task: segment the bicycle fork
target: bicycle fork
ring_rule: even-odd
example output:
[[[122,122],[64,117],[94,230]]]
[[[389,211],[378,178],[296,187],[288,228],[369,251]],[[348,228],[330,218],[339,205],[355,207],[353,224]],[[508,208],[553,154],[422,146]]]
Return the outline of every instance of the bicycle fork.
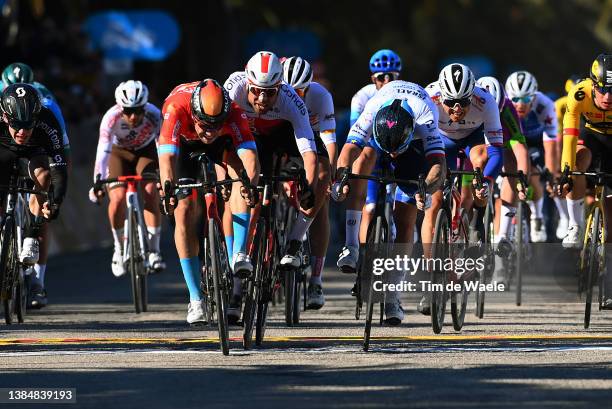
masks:
[[[127,212],[124,230],[124,237],[126,238],[133,227],[132,223],[136,222],[136,229],[140,246],[140,256],[142,258],[146,271],[149,267],[147,255],[148,247],[148,235],[145,227],[145,223],[142,211],[139,205],[136,184],[128,182],[128,187],[126,195],[127,208]],[[124,239],[123,261],[126,262],[129,256],[128,240]],[[136,218],[131,217],[132,212],[135,214]]]

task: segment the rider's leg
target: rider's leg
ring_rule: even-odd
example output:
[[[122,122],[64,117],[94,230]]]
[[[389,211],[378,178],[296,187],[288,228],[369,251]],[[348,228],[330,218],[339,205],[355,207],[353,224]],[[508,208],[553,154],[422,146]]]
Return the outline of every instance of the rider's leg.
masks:
[[[202,300],[202,294],[200,290],[200,273],[198,253],[198,240],[197,231],[201,217],[201,210],[197,200],[197,196],[193,194],[187,197],[181,197],[174,212],[175,224],[175,232],[174,236],[177,251],[185,281],[188,288],[191,301]]]
[[[563,241],[565,247],[580,247],[582,235],[584,228],[584,201],[586,189],[586,178],[583,176],[573,177],[573,190],[567,194],[567,199],[569,222],[568,232]],[[576,155],[576,169],[579,171],[586,171],[591,163],[592,155],[590,149],[582,145],[578,145]]]
[[[329,199],[328,188],[331,179],[329,161],[327,157],[319,156],[318,171],[318,177],[316,197],[316,202],[321,202],[310,230],[311,236],[314,240],[310,239],[311,261],[312,268],[310,282],[321,285],[321,278],[323,265],[329,242],[330,227],[329,222]],[[318,203],[314,203],[316,209]]]
[[[350,186],[350,191],[346,200],[346,229],[345,246],[359,247],[359,231],[362,219],[362,210],[365,203],[367,188],[367,181],[358,179],[354,179],[349,182]],[[374,168],[377,156],[373,147],[366,146],[353,164],[352,168],[352,172],[356,174],[361,174],[370,175]]]
[[[497,199],[495,216],[495,232],[496,242],[499,242],[499,239],[504,238],[509,239],[510,228],[512,223],[512,220],[516,211],[516,202],[517,196],[515,190],[517,178],[503,178],[503,180],[500,195],[500,199]],[[515,173],[517,170],[516,160],[513,154],[510,150],[506,149],[504,157],[504,170],[509,173]]]

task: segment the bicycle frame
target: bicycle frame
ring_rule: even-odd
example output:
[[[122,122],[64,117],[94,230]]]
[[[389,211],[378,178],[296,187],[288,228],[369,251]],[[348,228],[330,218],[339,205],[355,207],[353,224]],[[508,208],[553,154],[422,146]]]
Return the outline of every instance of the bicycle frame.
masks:
[[[594,202],[590,206],[587,212],[586,221],[585,232],[583,240],[583,249],[588,245],[588,234],[585,233],[592,230],[595,210],[597,207],[600,211],[600,216],[602,220],[603,229],[600,233],[598,239],[599,245],[605,247],[605,240],[607,236],[607,225],[606,214],[604,206],[605,199],[604,194],[606,186],[597,184],[595,187]],[[584,264],[585,258],[581,257],[580,269],[585,268]]]
[[[127,183],[126,200],[127,207],[126,220],[126,232],[132,231],[132,217],[129,216],[133,213],[136,215],[138,238],[140,246],[140,251],[146,272],[149,268],[147,255],[149,246],[148,243],[148,235],[142,209],[139,204],[137,183],[143,180],[142,176],[119,176],[118,181]],[[125,239],[124,244],[123,259],[124,263],[127,262],[129,255],[129,243]]]

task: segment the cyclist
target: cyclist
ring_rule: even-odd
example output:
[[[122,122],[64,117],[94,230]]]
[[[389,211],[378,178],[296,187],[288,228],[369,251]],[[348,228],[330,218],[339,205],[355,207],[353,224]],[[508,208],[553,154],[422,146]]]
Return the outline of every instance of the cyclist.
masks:
[[[31,222],[25,233],[22,250],[19,256],[21,262],[27,265],[33,265],[38,262],[40,253],[39,242],[43,221],[56,218],[59,213],[59,208],[66,194],[68,175],[67,165],[63,143],[61,127],[53,113],[41,104],[38,92],[30,84],[16,83],[6,87],[2,93],[0,101],[3,121],[0,125],[0,183],[7,186],[15,163],[22,158],[28,160],[28,174],[33,181],[36,189],[47,190],[52,186],[54,207],[45,197],[36,194],[30,202]],[[40,303],[46,303],[47,292],[41,287],[35,295]]]
[[[523,134],[520,120],[512,103],[505,95],[504,89],[496,78],[488,76],[477,79],[476,86],[486,90],[494,97],[500,112],[500,118],[502,126],[504,142],[504,158],[503,167],[506,172],[513,173],[519,170],[527,176],[529,172],[529,157],[525,138]],[[517,184],[514,178],[504,178],[501,187],[500,198],[496,200],[495,225],[495,241],[498,245],[498,249],[503,250],[496,252],[495,269],[493,281],[505,282],[503,260],[499,254],[509,254],[512,250],[512,243],[509,236],[512,220],[516,212],[517,199],[525,200],[526,195],[521,184]]]
[[[372,218],[376,201],[377,183],[368,180],[365,206],[359,209],[355,209],[355,203],[350,203],[357,198],[349,196],[346,206],[345,243],[336,265],[345,273],[354,273],[358,258],[359,242],[365,242],[369,223]],[[381,87],[390,82],[399,78],[402,65],[400,57],[393,51],[389,49],[381,49],[374,53],[370,59],[369,64],[371,83],[361,88],[353,97],[351,101],[350,126],[354,124],[363,111],[367,102],[372,98]],[[373,165],[376,157],[373,147],[364,146],[362,159],[371,162],[368,166],[374,166],[373,172],[380,172],[380,164]]]
[[[416,84],[400,80],[396,80],[384,85],[373,98],[368,101],[363,112],[350,130],[346,143],[343,147],[338,162],[337,180],[345,168],[352,169],[353,173],[370,175],[374,162],[363,159],[364,147],[369,146],[376,157],[382,149],[394,159],[395,167],[394,172],[397,178],[412,179],[428,170],[426,179],[428,198],[415,194],[415,186],[398,186],[395,198],[394,218],[397,228],[396,242],[401,243],[412,243],[417,209],[424,210],[430,199],[432,204],[426,212],[421,232],[424,243],[431,243],[433,236],[433,220],[442,200],[439,188],[443,182],[446,168],[445,163],[444,145],[438,132],[438,112],[425,90]],[[361,209],[364,205],[366,193],[366,182],[361,180],[354,180],[340,192],[337,183],[332,187],[332,195],[338,202],[350,196],[354,197],[347,207],[353,205],[352,210]],[[390,293],[385,300],[385,321],[390,325],[399,325],[403,319],[404,314],[398,294]],[[358,231],[354,231],[352,240],[357,241]],[[373,129],[377,137],[371,141]]]
[[[552,172],[557,169],[556,148],[556,139],[557,131],[555,117],[555,109],[553,101],[543,93],[538,90],[538,85],[534,76],[526,71],[516,71],[507,78],[505,86],[506,93],[513,103],[521,120],[524,134],[526,138],[532,165],[541,170],[545,168]],[[543,242],[547,240],[545,227],[542,222],[543,196],[543,189],[539,175],[532,175],[529,183],[533,189],[533,199],[528,201],[531,212],[530,233],[532,243]]]
[[[579,82],[568,92],[567,107],[563,122],[563,153],[561,163],[561,170],[567,166],[573,170],[586,171],[592,163],[599,164],[600,171],[607,173],[612,173],[612,163],[609,159],[612,152],[612,53],[602,53],[593,61],[589,78]],[[573,177],[573,189],[567,195],[568,208],[570,223],[568,234],[563,241],[564,247],[580,248],[583,240],[584,224],[584,198],[586,187],[585,177]],[[612,261],[607,255],[606,264],[608,270],[606,283],[604,292],[605,296],[603,308],[612,310]],[[608,222],[612,219],[612,200],[607,196],[605,205],[606,211],[605,219],[608,223],[607,227],[606,243],[610,242],[610,233],[612,225]],[[568,181],[561,181],[562,193],[568,192],[570,187]],[[582,117],[585,121],[585,129],[580,133],[580,123]],[[608,182],[608,189],[612,187]]]
[[[332,174],[335,174],[337,159],[337,148],[335,130],[335,115],[332,95],[319,83],[312,81],[313,73],[309,62],[299,57],[291,57],[283,61],[283,76],[284,82],[291,86],[306,104],[313,132],[319,135],[325,146],[329,157],[322,155],[318,157],[318,182],[316,196],[324,200],[317,200],[320,204],[320,208],[315,207],[316,215],[310,229],[311,237],[316,238],[310,242],[311,250],[310,260],[311,264],[311,276],[309,282],[307,298],[307,308],[312,309],[320,309],[325,303],[322,285],[322,272],[330,236],[329,213],[329,201],[328,188]]]
[[[563,119],[565,114],[567,101],[567,95],[574,85],[581,81],[581,77],[578,75],[572,75],[565,81],[565,94],[556,100],[554,101],[557,121],[557,128],[556,151],[557,157],[560,158],[562,153],[563,143]],[[561,240],[566,236],[569,222],[568,215],[567,201],[555,194],[553,197],[559,216],[559,220],[556,231],[556,235],[559,240]],[[561,168],[555,168],[554,175],[558,177],[560,174]]]
[[[281,152],[302,161],[308,185],[301,198],[302,207],[300,216],[288,234],[288,252],[281,260],[281,265],[290,266],[300,266],[300,251],[302,239],[308,230],[316,214],[314,210],[326,200],[323,194],[313,198],[318,178],[325,175],[317,173],[317,155],[326,157],[327,153],[319,138],[315,139],[309,120],[308,109],[303,101],[292,87],[283,83],[283,70],[277,55],[268,51],[260,51],[250,58],[244,71],[235,72],[229,76],[224,85],[233,101],[243,110],[247,117],[249,125],[257,144],[257,150],[262,167],[262,174],[267,176],[271,174],[274,154]],[[240,315],[242,290],[240,280],[235,277],[233,294],[228,311],[228,319],[232,322],[237,321]],[[246,215],[246,225],[248,225],[248,215]],[[313,207],[312,199],[317,200]],[[325,184],[324,180],[318,182]]]
[[[38,92],[40,96],[42,105],[50,109],[59,123],[62,131],[64,150],[64,157],[70,167],[70,147],[64,119],[60,108],[51,92],[41,83],[34,81],[34,75],[32,69],[26,64],[17,62],[8,65],[2,72],[0,84],[0,90],[7,86],[16,83],[27,83],[33,86]],[[47,264],[48,249],[49,245],[48,238],[48,224],[44,223],[41,228],[39,239],[40,248],[39,261],[33,266],[34,274],[31,274],[31,282],[28,307],[35,308],[42,308],[46,306],[48,302],[44,285]],[[30,200],[36,200],[32,196]]]
[[[160,180],[162,188],[167,180],[174,184],[178,181],[189,183],[199,177],[198,163],[190,158],[191,152],[204,152],[216,164],[227,167],[230,178],[236,178],[241,170],[245,169],[252,183],[256,183],[259,173],[256,147],[245,116],[241,109],[233,103],[224,88],[214,78],[182,84],[174,88],[166,99],[162,108],[163,118],[159,146]],[[202,216],[201,205],[191,190],[178,192],[175,198],[172,192],[162,192],[163,196],[170,195],[170,208],[166,209],[167,214],[174,214],[175,224],[175,243],[185,281],[189,292],[190,302],[188,306],[187,323],[192,324],[205,322],[203,294],[200,289],[200,264],[198,256],[198,222]],[[252,265],[246,253],[246,246],[248,230],[242,220],[235,218],[232,266],[235,271],[252,270]],[[252,200],[248,189],[241,185],[232,188],[230,199],[234,216],[247,214],[247,207]]]
[[[154,176],[158,173],[158,162],[156,145],[161,125],[161,114],[159,108],[148,102],[148,88],[140,81],[129,80],[119,84],[115,90],[115,104],[106,112],[101,121],[94,172],[94,182],[98,174],[103,179],[136,174]],[[126,190],[125,183],[114,183],[108,187],[109,201],[108,214],[114,242],[114,250],[111,266],[114,275],[121,278],[126,272],[123,263],[124,229],[126,202]],[[144,186],[144,217],[147,227],[150,252],[147,259],[153,271],[160,271],[165,268],[160,252],[161,219],[159,205],[159,195],[154,181],[147,181]],[[95,193],[93,186],[89,192],[89,199],[97,204],[103,192]]]

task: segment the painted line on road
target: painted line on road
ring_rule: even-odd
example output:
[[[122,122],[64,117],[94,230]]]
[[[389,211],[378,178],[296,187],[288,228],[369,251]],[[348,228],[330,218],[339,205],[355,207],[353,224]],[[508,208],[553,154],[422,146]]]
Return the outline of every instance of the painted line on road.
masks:
[[[393,336],[389,337],[379,336],[370,337],[372,341],[404,342],[427,342],[478,341],[561,341],[565,340],[580,341],[612,341],[612,336],[606,335],[575,335],[565,334],[549,335],[538,334],[534,335],[446,335],[432,336],[428,335],[420,336]],[[39,345],[43,346],[68,344],[75,345],[93,345],[100,344],[104,345],[123,344],[202,344],[219,342],[218,338],[212,337],[208,338],[12,338],[0,339],[0,346],[29,345]],[[350,341],[360,342],[363,338],[359,336],[287,336],[284,337],[279,336],[275,337],[266,337],[263,342],[317,342]],[[230,338],[231,341],[241,342],[242,338]]]

